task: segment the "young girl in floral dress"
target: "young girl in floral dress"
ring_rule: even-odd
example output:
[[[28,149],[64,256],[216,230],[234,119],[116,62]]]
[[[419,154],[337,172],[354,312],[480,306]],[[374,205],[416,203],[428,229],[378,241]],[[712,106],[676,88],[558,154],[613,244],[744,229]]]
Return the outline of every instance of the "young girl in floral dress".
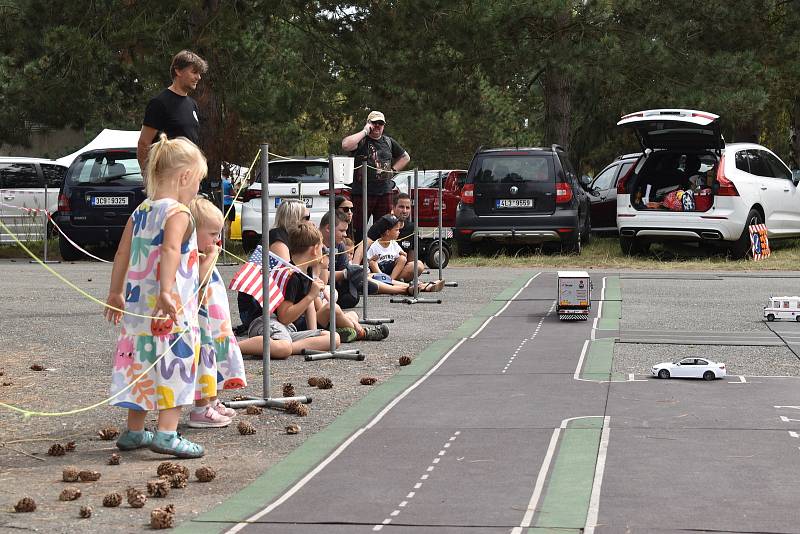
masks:
[[[169,140],[162,134],[161,139],[150,148],[146,174],[148,198],[137,207],[127,224],[115,257],[107,303],[106,318],[122,326],[115,353],[111,388],[112,404],[128,409],[127,428],[116,443],[120,450],[130,450],[147,447],[154,452],[185,458],[203,457],[205,448],[180,436],[177,431],[182,406],[194,403],[195,377],[200,344],[198,321],[199,263],[213,261],[213,257],[199,259],[194,226],[187,205],[197,194],[201,180],[207,172],[206,159],[198,148],[185,138]],[[144,429],[146,415],[149,410],[158,410],[158,427],[155,434]]]

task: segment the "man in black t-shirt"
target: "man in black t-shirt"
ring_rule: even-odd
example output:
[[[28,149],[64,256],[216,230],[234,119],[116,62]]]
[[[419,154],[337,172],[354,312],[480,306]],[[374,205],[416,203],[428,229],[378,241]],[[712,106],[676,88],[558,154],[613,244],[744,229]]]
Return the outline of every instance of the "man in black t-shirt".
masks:
[[[147,106],[137,147],[137,158],[143,171],[146,169],[146,162],[150,147],[158,138],[161,133],[165,133],[168,138],[185,137],[198,146],[200,141],[199,109],[195,100],[188,96],[189,92],[195,90],[199,81],[208,68],[206,61],[196,54],[187,50],[183,50],[174,56],[170,69],[172,84],[151,100]]]
[[[396,217],[404,223],[400,232],[400,238],[397,242],[406,254],[408,262],[412,262],[416,258],[414,246],[414,236],[416,229],[413,222],[410,218],[411,212],[411,197],[406,193],[400,193],[395,200],[392,212]],[[380,226],[373,224],[368,231],[368,236],[370,243],[380,238]],[[418,274],[422,274],[424,267],[422,261],[417,261]]]
[[[355,167],[367,164],[367,217],[372,216],[374,222],[392,210],[392,192],[394,185],[393,178],[395,173],[405,168],[410,160],[409,154],[395,140],[384,134],[385,118],[381,111],[372,111],[369,115],[366,124],[362,130],[343,139],[341,147],[355,157]],[[356,241],[360,241],[362,237],[362,170],[358,167],[354,172],[354,178],[351,190],[351,197],[354,207],[354,225]]]

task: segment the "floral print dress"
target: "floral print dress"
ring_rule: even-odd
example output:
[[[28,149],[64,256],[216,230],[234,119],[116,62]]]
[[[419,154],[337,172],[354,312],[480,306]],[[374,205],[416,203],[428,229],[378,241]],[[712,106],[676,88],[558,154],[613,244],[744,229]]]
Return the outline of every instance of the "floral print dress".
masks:
[[[178,310],[178,324],[172,324],[172,320],[160,321],[148,318],[154,316],[159,287],[160,258],[165,226],[169,217],[182,213],[190,214],[188,208],[175,199],[146,199],[132,215],[132,240],[125,292],[125,310],[146,317],[124,314],[115,353],[111,389],[112,396],[124,391],[112,401],[112,405],[135,410],[162,410],[194,403],[197,365],[200,351],[200,335],[198,321],[198,303],[199,281],[198,254],[195,231],[181,247],[181,255],[172,296]],[[142,378],[126,390],[130,383],[143,374]]]

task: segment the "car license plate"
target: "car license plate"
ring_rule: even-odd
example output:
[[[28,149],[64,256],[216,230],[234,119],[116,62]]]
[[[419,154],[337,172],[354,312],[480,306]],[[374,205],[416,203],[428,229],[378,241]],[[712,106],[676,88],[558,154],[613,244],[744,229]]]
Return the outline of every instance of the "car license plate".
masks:
[[[304,197],[301,199],[305,204],[306,208],[312,208],[313,204],[313,198],[309,197]],[[275,207],[277,208],[281,203],[284,199],[281,197],[275,197]],[[298,198],[296,197],[289,197],[292,198]]]
[[[496,199],[496,208],[529,208],[533,207],[533,199]]]
[[[91,202],[92,206],[127,206],[129,203],[129,198],[125,196],[93,196]]]

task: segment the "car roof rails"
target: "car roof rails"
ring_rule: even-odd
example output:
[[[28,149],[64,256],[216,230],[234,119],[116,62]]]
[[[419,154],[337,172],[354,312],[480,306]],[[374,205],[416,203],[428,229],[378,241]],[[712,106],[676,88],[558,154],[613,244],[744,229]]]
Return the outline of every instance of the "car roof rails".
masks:
[[[559,150],[563,152],[567,152],[565,150],[561,145],[557,144],[552,144],[551,147],[552,151],[555,152]]]

